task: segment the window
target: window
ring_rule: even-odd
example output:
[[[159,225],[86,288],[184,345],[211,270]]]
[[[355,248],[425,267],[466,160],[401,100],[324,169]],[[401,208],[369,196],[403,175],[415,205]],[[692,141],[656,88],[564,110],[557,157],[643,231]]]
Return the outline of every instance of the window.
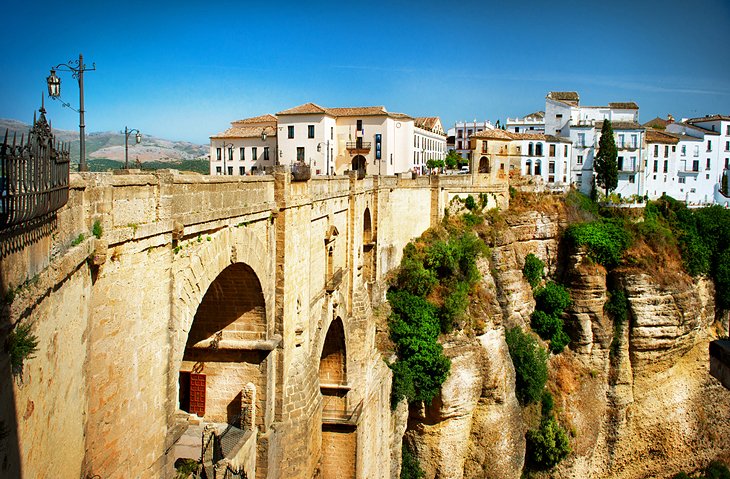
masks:
[[[293,125],[289,125],[288,128],[288,137],[289,139],[293,139],[294,137],[294,127]]]
[[[699,160],[693,160],[693,167],[692,171],[697,172],[699,171]]]
[[[682,145],[681,150],[681,156],[686,156],[686,145]]]
[[[725,150],[726,151],[730,151],[730,141],[726,141]]]
[[[668,166],[669,162],[668,160],[664,160],[663,168],[663,172],[666,173],[668,173]]]
[[[724,169],[730,169],[730,158],[725,158],[725,164]]]
[[[364,133],[363,126],[363,121],[361,120],[357,120],[356,123],[356,130],[357,130],[356,134],[359,133],[361,137]]]
[[[618,166],[618,170],[621,171],[625,170],[624,169],[624,160],[623,156],[619,156],[617,159]]]
[[[471,136],[473,131],[472,129],[468,129],[467,132],[467,136],[469,137]]]
[[[709,158],[707,158],[706,163],[706,170],[710,170],[711,168],[711,159]]]
[[[629,178],[629,183],[634,184],[635,182],[635,175],[630,175]]]
[[[269,161],[270,157],[269,156],[269,147],[264,147],[264,161]]]
[[[308,125],[308,138],[312,139],[315,135],[315,130],[314,125]]]
[[[252,159],[254,162],[258,160],[257,151],[257,147],[252,147]]]
[[[331,127],[330,138],[332,140],[333,140],[334,134],[334,127]]]
[[[636,171],[636,157],[634,156],[633,155],[630,159],[630,167],[631,171]]]
[[[462,143],[461,141],[457,141],[457,149],[461,150],[462,148]]]
[[[578,155],[577,158],[577,163],[578,165],[582,165],[583,163],[583,157],[582,155]]]
[[[549,145],[549,156],[551,157],[555,157],[556,149],[554,144],[550,144],[552,145]]]
[[[297,161],[299,161],[303,162],[304,160],[305,155],[305,151],[304,147],[297,147],[296,157]]]
[[[638,139],[636,134],[632,134],[631,137],[631,147],[633,148],[637,148],[637,143]]]
[[[561,114],[556,114],[556,120],[562,120],[563,115]]]
[[[707,143],[707,152],[711,152],[712,150],[711,140],[708,140]]]
[[[694,156],[696,157],[699,156],[699,147],[698,145],[694,145],[693,157]]]
[[[669,155],[669,146],[667,145],[665,145],[664,153],[664,157],[667,158]]]
[[[727,125],[726,128],[726,135],[730,135],[730,125]]]
[[[463,136],[463,130],[458,130],[457,134],[457,138],[462,138]]]
[[[217,166],[216,169],[216,173],[217,175],[221,175],[221,171],[222,171],[220,166]]]
[[[228,158],[229,160],[233,160],[233,148],[231,145],[228,150]]]
[[[232,166],[228,166],[227,168],[228,172],[227,170],[228,175],[233,175],[233,168]]]
[[[240,161],[244,161],[245,159],[245,149],[244,147],[240,147],[239,152],[239,157]]]
[[[658,160],[654,160],[653,169],[653,170],[655,173],[658,172]]]
[[[686,178],[684,177],[680,177],[679,176],[678,181],[681,184],[685,184],[686,182]]]
[[[548,172],[550,174],[554,174],[555,172],[555,162],[550,161],[552,162],[549,163]]]
[[[528,146],[528,156],[533,156],[534,152],[534,145],[531,141]]]
[[[676,151],[676,145],[672,145],[671,149],[672,153],[675,153]]]
[[[240,166],[239,169],[239,175],[243,176],[244,174],[245,176],[245,168],[244,166]]]
[[[221,161],[222,148],[216,148],[216,159],[217,161]]]
[[[543,149],[542,151],[543,146],[542,143],[537,143],[536,146],[536,153],[534,153],[538,156],[542,156],[543,154]]]
[[[564,157],[567,158],[568,156],[568,145],[564,145]]]
[[[619,139],[619,148],[623,148],[625,143],[625,139],[624,141],[625,136],[624,134],[620,134],[618,135]]]
[[[654,145],[654,156],[657,157],[659,156],[659,145]]]
[[[581,147],[585,147],[585,133],[579,133],[578,136],[578,146]]]

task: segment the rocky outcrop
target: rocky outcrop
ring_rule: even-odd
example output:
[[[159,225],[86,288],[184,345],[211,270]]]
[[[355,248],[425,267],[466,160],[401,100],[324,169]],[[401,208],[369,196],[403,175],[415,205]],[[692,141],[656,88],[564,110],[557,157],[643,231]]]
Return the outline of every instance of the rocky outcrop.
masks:
[[[543,260],[551,272],[557,272],[570,291],[573,303],[565,315],[566,327],[572,340],[569,349],[559,355],[551,355],[549,388],[553,393],[559,421],[570,432],[572,453],[556,468],[537,477],[635,479],[649,477],[670,477],[681,470],[692,471],[717,458],[730,460],[730,393],[708,374],[707,344],[714,333],[714,290],[709,280],[690,280],[676,275],[670,280],[630,268],[616,269],[609,274],[602,266],[592,263],[579,251],[567,252],[558,259],[560,216],[533,212],[507,219],[508,227],[494,237],[491,261],[480,264],[484,279],[478,288],[478,298],[470,307],[474,337],[453,336],[443,345],[452,362],[451,375],[443,386],[441,396],[429,408],[411,412],[407,436],[415,447],[427,478],[520,478],[525,459],[525,433],[536,412],[519,407],[514,394],[514,369],[504,339],[504,330],[517,324],[527,329],[534,302],[531,289],[520,272],[526,255],[532,252]],[[630,315],[623,327],[615,327],[613,319],[604,312],[609,286],[625,290]]]

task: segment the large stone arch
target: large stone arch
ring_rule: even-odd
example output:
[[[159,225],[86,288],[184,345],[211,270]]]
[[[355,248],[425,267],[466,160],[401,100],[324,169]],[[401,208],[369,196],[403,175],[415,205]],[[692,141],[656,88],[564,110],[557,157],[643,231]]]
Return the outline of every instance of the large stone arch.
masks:
[[[274,244],[272,230],[267,221],[263,220],[240,228],[227,228],[210,236],[211,240],[193,241],[189,247],[176,254],[172,270],[173,281],[171,321],[170,328],[170,364],[168,384],[169,409],[168,413],[171,418],[179,406],[179,372],[181,368],[190,330],[199,307],[213,284],[226,269],[235,264],[242,264],[254,274],[260,286],[263,302],[265,321],[265,332],[262,336],[270,341],[274,336],[274,259],[275,255],[270,246]],[[268,420],[269,415],[261,409],[257,416],[261,421]],[[258,391],[258,397],[263,399],[266,395],[264,391]]]

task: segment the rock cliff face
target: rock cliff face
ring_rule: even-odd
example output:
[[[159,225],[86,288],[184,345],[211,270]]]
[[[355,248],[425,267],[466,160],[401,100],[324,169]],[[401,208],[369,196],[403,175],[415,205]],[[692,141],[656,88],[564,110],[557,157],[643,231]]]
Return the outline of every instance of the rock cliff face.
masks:
[[[710,280],[676,281],[670,284],[636,269],[613,270],[609,279],[604,267],[590,263],[581,252],[559,252],[559,234],[565,219],[558,213],[548,214],[532,212],[507,218],[507,227],[494,238],[491,262],[480,265],[484,278],[479,293],[480,299],[469,308],[477,334],[470,337],[463,333],[455,334],[444,342],[445,351],[452,361],[451,374],[443,386],[441,395],[428,407],[410,411],[406,439],[414,447],[427,478],[520,478],[525,460],[525,431],[534,424],[534,413],[519,407],[514,390],[514,370],[504,338],[504,329],[516,325],[529,328],[529,316],[535,307],[531,289],[521,273],[525,255],[532,252],[543,260],[551,273],[558,273],[570,291],[573,303],[566,315],[566,327],[572,339],[569,349],[559,355],[551,355],[549,388],[555,397],[559,420],[571,434],[572,453],[552,471],[538,474],[543,477],[588,478],[622,478],[669,477],[681,470],[693,470],[716,458],[730,461],[730,393],[708,374],[707,347],[715,318],[714,291]],[[604,311],[609,283],[624,290],[629,301],[629,319],[623,327],[616,327]]]

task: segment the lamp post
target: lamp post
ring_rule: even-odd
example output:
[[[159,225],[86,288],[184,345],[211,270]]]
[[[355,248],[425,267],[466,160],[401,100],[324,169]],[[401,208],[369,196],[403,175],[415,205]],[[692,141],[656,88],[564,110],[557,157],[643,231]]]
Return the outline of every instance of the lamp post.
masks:
[[[129,168],[128,167],[128,141],[129,137],[132,132],[136,132],[135,139],[135,143],[138,144],[141,142],[141,132],[137,129],[129,129],[125,126],[124,134],[125,136],[125,169]]]
[[[326,175],[330,177],[330,153],[329,140],[325,141],[327,142],[322,142],[318,143],[317,147],[317,151],[321,153],[321,148],[323,144],[326,145]]]
[[[79,54],[79,60],[71,60],[67,63],[62,63],[50,69],[50,75],[46,78],[49,96],[53,99],[59,99],[64,106],[78,112],[80,117],[79,123],[80,137],[80,148],[79,171],[88,171],[88,167],[86,163],[84,109],[84,92],[83,75],[85,71],[91,71],[95,70],[95,62],[90,69],[83,62],[83,55]],[[56,70],[72,72],[72,77],[78,80],[80,96],[79,97],[79,110],[74,109],[67,103],[60,99],[60,79],[56,74]]]

